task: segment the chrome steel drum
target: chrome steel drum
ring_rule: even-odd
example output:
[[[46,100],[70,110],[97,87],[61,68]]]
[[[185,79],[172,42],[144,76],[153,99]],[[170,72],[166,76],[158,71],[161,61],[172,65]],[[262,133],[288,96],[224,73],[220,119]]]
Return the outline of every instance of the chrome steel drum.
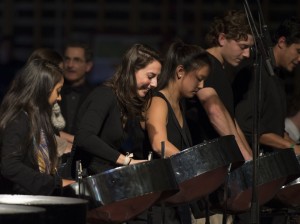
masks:
[[[227,175],[227,171],[230,164],[236,165],[241,164],[244,160],[241,154],[233,135],[225,136],[188,148],[182,151],[181,152],[170,157],[174,174],[180,189],[178,193],[166,200],[166,204],[171,205],[180,204],[190,202],[198,199],[214,191],[224,182]]]
[[[32,223],[40,224],[44,224],[45,213],[46,209],[37,207],[31,206],[11,205],[4,204],[0,204],[0,223],[3,224],[34,224]]]
[[[45,217],[45,224],[64,224],[68,223],[77,224],[86,224],[87,201],[82,199],[71,198],[65,197],[43,196],[21,195],[7,195],[3,194],[5,195],[0,195],[0,204],[22,205],[42,207],[42,208],[46,209]]]
[[[291,150],[287,149],[285,150],[281,150],[265,155],[259,157],[257,161],[258,165],[257,175],[258,174],[257,192],[259,204],[262,205],[271,200],[290,176],[296,175],[300,171],[300,167],[294,152]],[[230,173],[228,183],[228,191],[227,208],[228,212],[235,213],[247,211],[251,206],[252,192],[253,176],[252,172],[253,168],[253,161],[247,161],[244,165]],[[223,200],[221,208],[225,203]]]
[[[300,180],[299,175],[300,177],[300,171],[299,173],[288,180],[286,184],[283,186],[281,188],[276,195],[269,205],[270,207],[281,208],[299,208],[300,206]],[[298,155],[297,158],[299,165],[300,163],[300,155]]]
[[[90,204],[90,209],[88,212],[88,223],[120,223],[131,219],[140,214],[149,208],[155,203],[168,197],[178,192],[178,186],[172,170],[171,164],[169,159],[157,159],[150,161],[132,165],[115,168],[96,175],[90,176],[83,179],[81,189],[84,189],[83,197],[89,198]],[[78,193],[78,184],[75,188],[75,193]]]

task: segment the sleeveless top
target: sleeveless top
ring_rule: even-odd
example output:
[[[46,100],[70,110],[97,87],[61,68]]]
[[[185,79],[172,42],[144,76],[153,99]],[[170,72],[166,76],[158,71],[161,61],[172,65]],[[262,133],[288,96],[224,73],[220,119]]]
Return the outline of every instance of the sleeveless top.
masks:
[[[166,97],[161,93],[159,92],[155,92],[154,95],[163,99],[166,101],[168,108],[168,113],[167,132],[167,136],[169,141],[176,147],[181,151],[192,146],[192,141],[190,132],[188,127],[187,124],[185,116],[184,111],[181,109],[183,117],[183,127],[181,127],[170,104]],[[182,105],[180,105],[180,108],[182,108]]]

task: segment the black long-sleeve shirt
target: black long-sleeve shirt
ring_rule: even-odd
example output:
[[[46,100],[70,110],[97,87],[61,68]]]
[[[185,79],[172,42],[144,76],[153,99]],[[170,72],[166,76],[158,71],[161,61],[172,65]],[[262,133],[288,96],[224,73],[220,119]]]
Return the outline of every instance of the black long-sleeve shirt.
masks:
[[[42,195],[52,195],[56,189],[60,189],[62,184],[61,178],[43,173],[40,172],[37,161],[30,159],[29,152],[34,150],[33,147],[33,143],[26,147],[24,140],[30,130],[29,129],[29,121],[27,115],[21,110],[17,117],[7,125],[1,136],[1,175],[3,179],[1,181],[1,193],[12,194]]]

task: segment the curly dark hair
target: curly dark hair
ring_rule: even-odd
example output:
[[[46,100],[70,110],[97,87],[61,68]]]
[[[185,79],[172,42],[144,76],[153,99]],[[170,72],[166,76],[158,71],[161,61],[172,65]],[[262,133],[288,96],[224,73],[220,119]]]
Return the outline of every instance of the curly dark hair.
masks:
[[[282,22],[274,33],[273,40],[274,43],[276,43],[280,37],[284,37],[286,38],[286,42],[289,46],[290,45],[294,43],[300,43],[300,21],[295,18],[296,17],[292,17],[287,19]]]
[[[218,40],[219,34],[224,33],[227,39],[232,39],[237,41],[242,40],[247,40],[248,38],[248,34],[251,34],[251,30],[248,22],[246,14],[242,11],[238,11],[232,10],[227,13],[224,17],[220,18],[216,17],[210,27],[205,39],[208,46],[208,47],[212,47],[219,46],[219,44]]]

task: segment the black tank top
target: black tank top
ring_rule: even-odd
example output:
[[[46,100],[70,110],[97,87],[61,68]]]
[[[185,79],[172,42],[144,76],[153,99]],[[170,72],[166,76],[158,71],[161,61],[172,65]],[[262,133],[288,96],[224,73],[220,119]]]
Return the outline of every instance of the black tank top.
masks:
[[[187,124],[185,116],[184,111],[181,109],[183,117],[183,127],[181,127],[170,104],[166,97],[160,92],[156,92],[155,91],[154,96],[160,97],[166,101],[168,108],[168,113],[167,132],[167,136],[169,141],[176,147],[181,151],[192,146],[192,144],[191,135],[188,127]],[[181,104],[180,107],[182,108]]]

